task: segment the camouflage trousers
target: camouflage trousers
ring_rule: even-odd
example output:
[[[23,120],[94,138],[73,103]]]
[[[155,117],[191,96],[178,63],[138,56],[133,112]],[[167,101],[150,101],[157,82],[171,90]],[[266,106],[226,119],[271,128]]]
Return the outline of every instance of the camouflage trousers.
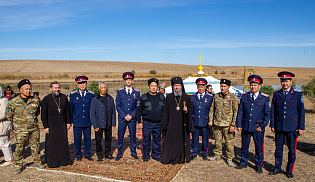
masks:
[[[233,140],[235,137],[235,131],[234,133],[230,133],[229,130],[230,127],[226,127],[214,126],[213,129],[215,140],[215,142],[214,153],[216,157],[221,157],[222,153],[222,139],[224,138],[226,145],[226,150],[227,158],[228,160],[232,160],[235,157],[234,152],[234,145]]]
[[[40,156],[39,141],[40,137],[40,133],[38,128],[20,130],[15,128],[14,133],[15,142],[16,146],[14,154],[14,167],[15,169],[24,167],[23,166],[23,163],[24,153],[27,141],[29,141],[29,145],[31,149],[31,154],[34,161],[35,166],[36,165],[41,163]]]

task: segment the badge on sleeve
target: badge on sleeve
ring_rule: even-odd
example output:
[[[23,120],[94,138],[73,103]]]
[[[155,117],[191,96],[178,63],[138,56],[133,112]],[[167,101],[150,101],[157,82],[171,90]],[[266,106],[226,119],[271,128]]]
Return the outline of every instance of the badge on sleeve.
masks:
[[[140,106],[140,101],[137,101],[137,107]]]
[[[301,103],[304,103],[303,96],[301,96]]]

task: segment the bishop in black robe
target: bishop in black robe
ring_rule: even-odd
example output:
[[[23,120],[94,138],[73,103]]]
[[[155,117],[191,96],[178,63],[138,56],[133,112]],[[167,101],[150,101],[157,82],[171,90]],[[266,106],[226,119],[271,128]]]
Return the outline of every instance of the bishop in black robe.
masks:
[[[70,128],[70,105],[66,95],[60,93],[59,95],[58,95],[52,93],[44,97],[41,104],[41,118],[43,123],[44,129],[49,128],[49,134],[46,134],[45,149],[45,159],[48,166],[50,168],[69,165],[73,163],[72,162],[70,156],[68,141],[67,130],[67,124]]]
[[[191,116],[192,116],[192,105],[189,96],[185,92],[182,81],[181,77],[173,77],[172,80],[172,88],[176,84],[181,84],[182,88],[182,92],[181,96],[175,96],[174,91],[170,94],[167,95],[163,111],[163,114],[161,124],[162,136],[165,137],[162,149],[161,163],[166,164],[178,164],[188,162],[191,160],[190,133],[194,133],[194,128]],[[182,110],[185,105],[187,107],[187,111]]]

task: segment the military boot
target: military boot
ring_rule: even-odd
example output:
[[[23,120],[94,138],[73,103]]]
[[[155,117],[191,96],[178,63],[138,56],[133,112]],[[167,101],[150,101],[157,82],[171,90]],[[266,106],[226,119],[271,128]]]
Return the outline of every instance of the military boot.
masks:
[[[21,173],[22,172],[22,168],[15,168],[14,173],[14,175],[17,175]]]
[[[44,169],[46,167],[42,164],[38,164],[33,167],[40,169]]]

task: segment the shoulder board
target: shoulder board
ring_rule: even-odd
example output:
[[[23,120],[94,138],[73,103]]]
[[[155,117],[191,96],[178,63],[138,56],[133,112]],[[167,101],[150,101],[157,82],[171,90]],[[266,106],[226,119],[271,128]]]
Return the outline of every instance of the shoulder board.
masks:
[[[135,89],[134,90],[134,91],[139,92],[141,92],[139,90]]]
[[[300,91],[294,90],[294,92],[302,92]]]
[[[96,94],[94,92],[87,90],[88,93]]]
[[[78,91],[74,91],[69,94],[73,94],[77,92]]]
[[[119,90],[123,90],[124,88],[125,87],[118,89]]]
[[[262,96],[268,97],[270,96],[264,93],[261,93]]]

